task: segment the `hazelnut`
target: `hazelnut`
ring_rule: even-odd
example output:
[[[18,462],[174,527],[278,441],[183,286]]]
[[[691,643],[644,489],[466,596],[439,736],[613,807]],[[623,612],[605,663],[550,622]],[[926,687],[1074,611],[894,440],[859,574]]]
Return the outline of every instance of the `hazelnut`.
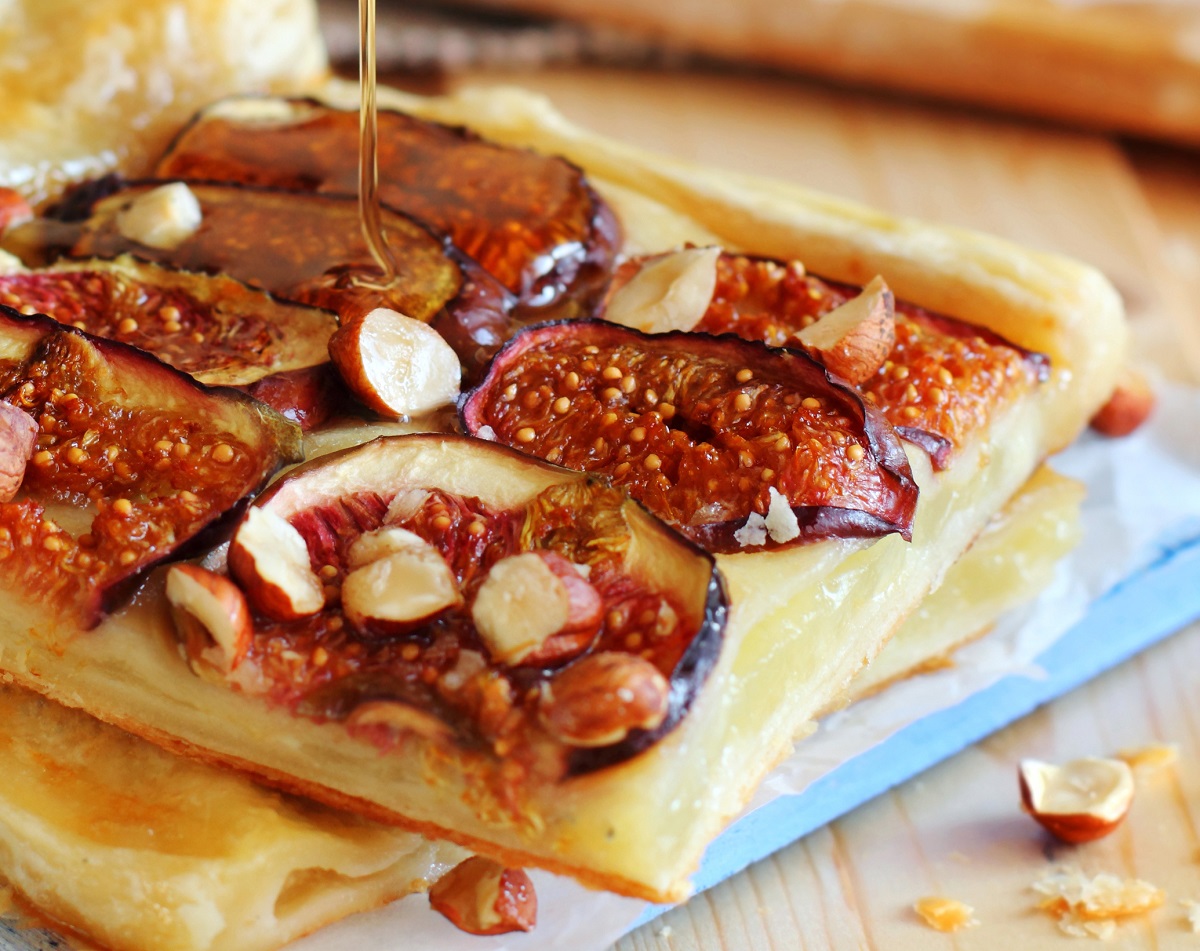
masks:
[[[0,401],[0,502],[9,502],[15,497],[23,481],[27,463],[33,455],[38,433],[38,425],[29,414],[6,402]]]
[[[607,302],[603,317],[608,321],[649,333],[661,333],[676,330],[690,331],[702,320],[713,298],[717,277],[716,266],[722,250],[718,247],[686,249],[646,260],[628,282],[613,291]]]
[[[559,672],[540,687],[538,710],[540,722],[551,735],[565,744],[582,747],[597,747],[619,743],[634,729],[653,730],[664,722],[669,708],[669,685],[664,676],[648,661],[635,655],[616,652],[601,652],[586,657]]]
[[[244,594],[226,577],[191,564],[179,564],[171,567],[166,576],[166,594],[176,626],[193,669],[208,667],[224,677],[233,671],[248,653],[253,633],[253,624]]]
[[[202,209],[195,195],[185,182],[175,182],[153,188],[135,197],[117,216],[116,227],[123,237],[146,246],[162,250],[173,250],[198,230],[202,222]]]
[[[599,629],[603,618],[604,604],[599,594],[570,561],[555,552],[531,551],[503,558],[494,564],[477,592],[472,609],[472,617],[481,639],[494,659],[509,665],[561,662],[585,649]]]
[[[425,413],[454,402],[459,393],[461,367],[457,356],[446,341],[427,324],[393,310],[378,308],[344,323],[329,341],[329,353],[342,378],[360,401],[382,415],[394,418]]]
[[[429,891],[430,906],[463,931],[477,935],[495,935],[518,931],[531,931],[536,924],[537,900],[533,884],[524,870],[507,868],[490,859],[474,856],[457,865],[438,880]]]
[[[865,286],[859,295],[824,315],[799,333],[798,339],[802,346],[832,372],[852,384],[861,384],[877,372],[895,345],[894,297],[882,278],[878,276]]]
[[[299,531],[286,520],[269,509],[253,506],[246,514],[231,542],[228,554],[229,570],[257,611],[276,620],[287,621],[315,614],[324,607],[325,597],[321,580],[312,568],[307,546]]]
[[[397,527],[386,527],[360,536],[347,553],[348,563],[352,569],[344,580],[341,591],[342,607],[349,622],[360,632],[398,634],[432,618],[447,608],[461,603],[462,599],[454,573],[437,549],[416,534]]]
[[[1079,843],[1101,838],[1114,830],[1124,818],[1130,807],[1134,792],[1133,774],[1128,764],[1120,760],[1089,757],[1075,760],[1060,766],[1035,760],[1023,760],[1018,768],[1023,809],[1050,833],[1064,842]]]
[[[1090,426],[1105,436],[1116,437],[1128,435],[1141,426],[1151,414],[1156,403],[1156,397],[1147,380],[1137,371],[1127,368],[1122,371],[1115,388],[1107,403],[1090,420]]]

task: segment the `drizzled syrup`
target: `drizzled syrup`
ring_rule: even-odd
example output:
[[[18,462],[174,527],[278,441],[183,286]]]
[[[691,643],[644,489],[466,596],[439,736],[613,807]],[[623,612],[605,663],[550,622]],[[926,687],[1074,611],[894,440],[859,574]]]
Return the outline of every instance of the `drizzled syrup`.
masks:
[[[382,227],[380,202],[378,192],[376,21],[375,0],[359,0],[359,30],[360,129],[358,199],[362,234],[374,260],[382,272],[378,282],[381,287],[386,287],[395,281],[397,268]]]

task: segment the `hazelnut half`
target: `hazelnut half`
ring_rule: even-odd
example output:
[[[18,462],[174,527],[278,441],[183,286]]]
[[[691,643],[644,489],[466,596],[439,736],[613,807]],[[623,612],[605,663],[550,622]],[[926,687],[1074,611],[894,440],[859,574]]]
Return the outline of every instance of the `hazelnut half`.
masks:
[[[1105,436],[1116,437],[1128,435],[1138,428],[1148,419],[1156,403],[1156,397],[1149,383],[1141,373],[1126,367],[1119,376],[1115,389],[1107,402],[1090,420],[1091,427]]]
[[[617,652],[600,652],[584,658],[561,671],[543,684],[539,695],[538,712],[541,723],[552,736],[566,744],[581,747],[598,747],[619,743],[634,729],[654,730],[665,720],[669,707],[669,686],[666,679],[653,664],[639,656]]]
[[[416,534],[398,527],[386,527],[363,535],[356,540],[347,553],[348,564],[352,569],[342,583],[341,600],[347,620],[361,633],[400,634],[463,601],[455,574],[437,549]]]
[[[268,509],[252,507],[246,514],[231,542],[228,554],[229,569],[254,607],[263,614],[276,620],[287,621],[313,615],[324,607],[325,599],[322,583],[312,568],[307,546],[299,531],[285,519]]]
[[[834,373],[853,384],[862,384],[878,371],[895,345],[894,296],[883,279],[877,276],[865,286],[859,295],[826,314],[798,333],[798,339],[805,349]]]
[[[385,308],[377,308],[363,315],[347,320],[329,340],[329,353],[342,378],[359,400],[378,413],[392,418],[429,412],[454,401],[459,394],[461,371],[459,359],[446,341],[429,325],[396,311]]]
[[[248,653],[253,633],[253,625],[246,599],[238,587],[225,577],[192,564],[179,564],[171,567],[166,575],[166,594],[176,626],[193,669],[207,666],[223,676],[232,672]]]
[[[537,899],[533,883],[522,869],[507,868],[492,860],[479,856],[473,856],[456,866],[440,878],[429,890],[430,905],[463,931],[477,935],[496,935],[516,931],[530,931],[536,925]]]
[[[1079,843],[1095,840],[1112,832],[1128,813],[1134,793],[1133,775],[1129,765],[1120,760],[1090,757],[1074,760],[1060,766],[1032,759],[1023,760],[1018,768],[1023,809],[1050,833],[1064,842]]]

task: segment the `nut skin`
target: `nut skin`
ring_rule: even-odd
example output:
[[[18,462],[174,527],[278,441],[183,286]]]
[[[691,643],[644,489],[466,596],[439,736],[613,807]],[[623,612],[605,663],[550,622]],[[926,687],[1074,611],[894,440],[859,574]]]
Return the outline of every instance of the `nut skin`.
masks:
[[[457,396],[461,373],[457,357],[447,343],[430,326],[398,312],[383,307],[343,317],[343,324],[329,340],[329,355],[344,383],[359,401],[384,417],[395,418],[429,412],[439,407],[452,404]]]
[[[825,315],[815,323],[801,331],[798,338],[811,355],[840,377],[855,385],[864,383],[879,370],[896,344],[894,295],[881,278],[877,277],[864,287],[860,295]]]
[[[223,677],[229,675],[247,655],[253,635],[253,623],[247,602],[240,589],[226,577],[192,564],[177,564],[167,574],[166,591],[173,618],[192,668],[200,672],[210,667]]]
[[[537,896],[532,882],[523,869],[507,868],[483,856],[473,856],[453,868],[434,884],[429,891],[430,906],[462,931],[477,935],[496,935],[518,931],[531,931],[537,923]]]
[[[560,671],[542,686],[538,702],[539,719],[546,731],[565,744],[578,747],[601,747],[621,742],[633,729],[652,730],[662,723],[668,712],[669,686],[665,678],[651,663],[636,655],[607,651],[593,654]]]
[[[36,447],[38,425],[30,415],[6,402],[0,401],[0,503],[11,501],[17,493],[23,480],[27,464]]]
[[[1120,812],[1115,816],[1100,815],[1086,810],[1074,813],[1047,812],[1034,802],[1034,794],[1028,780],[1027,771],[1043,765],[1029,760],[1022,762],[1018,771],[1022,808],[1049,833],[1061,841],[1070,844],[1079,844],[1097,840],[1110,834],[1122,823],[1132,802],[1132,786]],[[1115,767],[1129,767],[1121,761],[1112,761]]]
[[[291,621],[314,614],[323,607],[324,597],[321,582],[308,564],[296,564],[293,570],[288,572],[292,591],[268,578],[267,569],[271,559],[284,560],[279,551],[288,549],[287,538],[272,538],[266,543],[251,544],[246,527],[258,511],[263,518],[262,510],[252,508],[247,513],[231,541],[227,556],[229,570],[255,609],[263,615],[278,621]],[[279,519],[288,530],[296,532],[291,526]],[[299,546],[305,545],[301,537]]]
[[[579,655],[591,645],[600,629],[604,615],[604,601],[594,587],[580,575],[574,564],[557,552],[539,550],[538,554],[546,565],[563,583],[567,590],[569,604],[567,621],[563,628],[515,665],[525,667],[552,667],[561,665]]]
[[[1151,414],[1156,404],[1156,397],[1146,378],[1136,371],[1126,367],[1120,375],[1117,385],[1108,401],[1093,417],[1090,422],[1092,428],[1108,437],[1119,437],[1128,435],[1140,427]]]

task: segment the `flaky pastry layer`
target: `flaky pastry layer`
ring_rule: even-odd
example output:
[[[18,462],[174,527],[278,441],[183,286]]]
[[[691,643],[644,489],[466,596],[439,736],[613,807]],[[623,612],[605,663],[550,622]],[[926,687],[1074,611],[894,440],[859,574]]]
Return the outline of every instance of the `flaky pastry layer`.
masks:
[[[0,874],[42,915],[115,951],[252,951],[274,948],[345,915],[376,907],[429,884],[464,856],[459,849],[263,789],[240,775],[184,759],[16,686],[0,687]]]

